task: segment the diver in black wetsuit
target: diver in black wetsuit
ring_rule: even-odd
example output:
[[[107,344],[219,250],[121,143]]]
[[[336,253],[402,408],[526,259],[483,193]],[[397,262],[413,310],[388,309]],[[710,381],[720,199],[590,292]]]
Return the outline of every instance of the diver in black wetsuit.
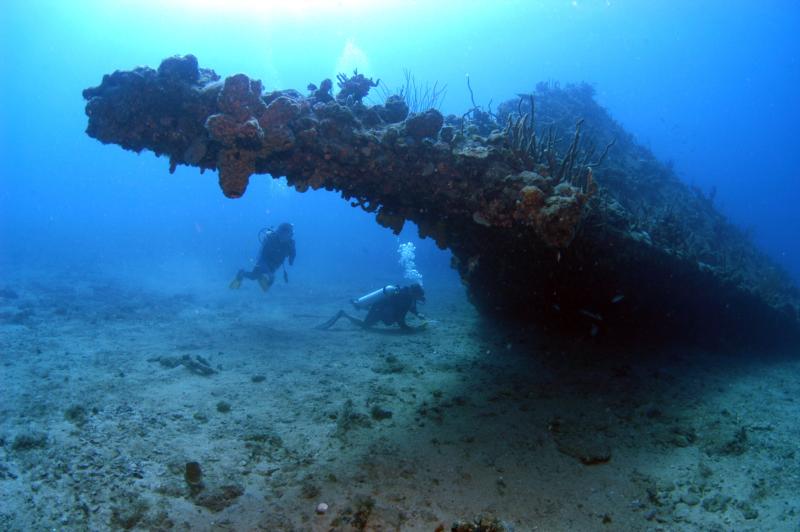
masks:
[[[293,236],[293,226],[289,223],[281,223],[276,230],[267,230],[262,240],[262,244],[256,264],[252,271],[239,270],[236,276],[230,284],[230,289],[237,289],[241,286],[241,282],[244,278],[258,281],[263,291],[268,291],[275,279],[275,272],[287,259],[291,266],[296,258],[296,248]],[[284,280],[288,282],[288,276],[284,268]]]
[[[316,328],[322,330],[329,329],[341,318],[345,318],[357,326],[368,329],[380,322],[388,326],[396,323],[405,331],[412,330],[405,320],[408,311],[424,320],[423,315],[417,311],[417,302],[425,302],[424,289],[417,283],[401,288],[387,287],[383,289],[383,297],[370,305],[367,315],[363,321],[354,317],[341,310],[330,319]],[[357,300],[353,303],[358,309]],[[387,288],[394,289],[387,292]]]

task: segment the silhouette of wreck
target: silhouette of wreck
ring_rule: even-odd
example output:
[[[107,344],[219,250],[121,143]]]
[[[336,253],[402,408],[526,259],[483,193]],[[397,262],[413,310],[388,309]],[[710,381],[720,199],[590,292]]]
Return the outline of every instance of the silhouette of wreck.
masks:
[[[84,90],[89,136],[137,152],[145,150],[169,157],[171,173],[179,164],[218,171],[222,192],[233,199],[244,194],[252,173],[286,177],[288,184],[302,193],[309,188],[339,191],[353,206],[375,213],[378,223],[398,233],[408,219],[417,224],[421,236],[433,238],[439,247],[448,249],[472,301],[482,313],[568,335],[608,341],[686,341],[698,344],[735,344],[798,341],[800,294],[787,275],[714,209],[713,198],[683,183],[596,104],[590,85],[560,87],[540,84],[534,92],[500,105],[495,112],[476,106],[462,116],[445,117],[435,109],[411,114],[403,96],[390,96],[381,106],[362,103],[375,82],[359,74],[339,76],[337,95],[330,79],[309,87],[307,96],[293,90],[264,91],[261,82],[240,73],[222,80],[213,70],[199,68],[195,56],[164,59],[158,69],[142,68],[105,75],[100,86]]]

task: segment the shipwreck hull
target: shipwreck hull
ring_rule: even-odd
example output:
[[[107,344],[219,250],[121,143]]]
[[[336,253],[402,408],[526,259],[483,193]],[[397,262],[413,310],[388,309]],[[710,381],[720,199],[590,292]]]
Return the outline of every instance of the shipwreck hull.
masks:
[[[689,261],[681,260],[647,245],[616,235],[582,235],[558,254],[545,248],[517,253],[511,263],[507,255],[487,253],[488,258],[470,272],[458,265],[467,284],[472,302],[486,314],[525,324],[533,324],[543,331],[605,343],[647,345],[653,346],[676,343],[707,347],[769,345],[799,345],[800,339],[794,307],[779,309],[771,306],[758,296],[720,279]],[[507,244],[495,239],[495,245],[502,247]]]
[[[474,110],[470,117],[443,117],[436,109],[411,114],[401,97],[390,97],[384,105],[366,106],[361,101],[374,84],[362,76],[340,77],[341,90],[335,97],[328,79],[305,96],[293,90],[264,92],[260,82],[241,74],[222,80],[213,71],[199,68],[193,56],[166,59],[157,70],[142,68],[105,75],[100,86],[84,90],[89,136],[138,152],[146,149],[169,157],[171,172],[178,164],[218,171],[221,190],[232,199],[244,195],[251,174],[283,175],[297,191],[322,188],[339,191],[354,206],[376,214],[377,222],[398,233],[407,219],[417,224],[421,235],[448,249],[475,305],[484,313],[598,341],[686,341],[698,343],[796,342],[800,337],[797,311],[800,295],[790,281],[748,243],[741,241],[704,199],[691,194],[627,136],[610,152],[609,136],[623,135],[591,99],[551,91],[542,95],[546,113],[564,107],[590,114],[606,149],[600,158],[592,159],[593,149],[581,151],[578,130],[567,145],[559,145],[558,131],[536,134],[533,96],[526,114],[520,102],[517,113],[498,117]],[[636,177],[647,171],[655,172],[645,193]],[[581,105],[562,98],[548,110],[547,103],[567,95]],[[730,256],[740,257],[732,266]]]

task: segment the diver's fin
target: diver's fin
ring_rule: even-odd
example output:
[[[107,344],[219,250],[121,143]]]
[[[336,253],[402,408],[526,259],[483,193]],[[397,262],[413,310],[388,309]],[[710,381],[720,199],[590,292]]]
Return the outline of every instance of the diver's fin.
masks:
[[[238,276],[232,280],[229,285],[230,290],[231,289],[239,289],[241,285],[241,280]]]
[[[344,313],[340,311],[331,318],[325,322],[314,327],[315,329],[320,330],[326,330],[333,326]]]
[[[267,277],[263,276],[260,276],[258,280],[259,284],[264,292],[267,292],[271,286],[271,282],[270,281]]]

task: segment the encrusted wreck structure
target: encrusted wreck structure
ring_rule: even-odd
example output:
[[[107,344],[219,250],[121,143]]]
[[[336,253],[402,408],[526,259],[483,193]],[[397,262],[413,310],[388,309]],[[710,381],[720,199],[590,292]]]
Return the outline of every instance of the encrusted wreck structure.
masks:
[[[232,199],[244,194],[251,174],[285,176],[289,185],[301,192],[321,188],[337,191],[354,206],[376,214],[377,222],[397,233],[408,219],[418,225],[421,235],[448,249],[474,303],[484,313],[569,334],[608,340],[686,340],[699,343],[798,340],[800,293],[785,274],[716,211],[711,198],[687,186],[619,126],[594,100],[590,86],[539,86],[534,93],[500,105],[495,113],[476,106],[461,117],[445,117],[435,109],[410,114],[403,96],[390,96],[383,104],[367,106],[363,102],[374,82],[360,74],[339,77],[337,95],[330,79],[309,87],[306,96],[294,90],[264,91],[261,82],[240,73],[223,80],[190,55],[165,59],[158,69],[142,68],[105,75],[100,86],[84,90],[89,136],[137,152],[147,150],[169,157],[171,172],[180,164],[218,171],[221,190]]]

